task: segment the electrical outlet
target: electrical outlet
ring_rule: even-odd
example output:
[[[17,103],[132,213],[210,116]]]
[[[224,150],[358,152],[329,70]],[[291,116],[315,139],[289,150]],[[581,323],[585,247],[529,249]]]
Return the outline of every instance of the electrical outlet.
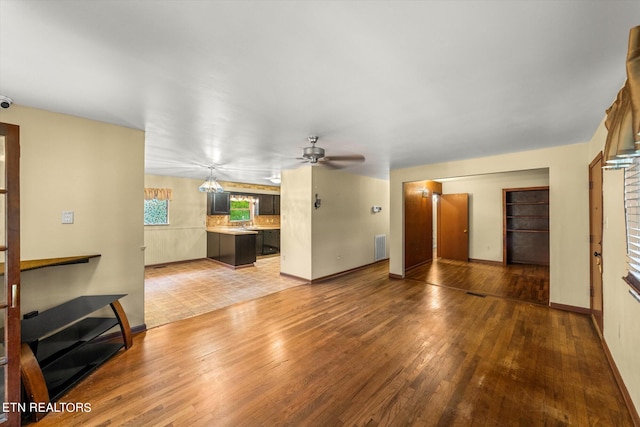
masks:
[[[63,211],[62,214],[62,224],[73,224],[74,222],[74,212],[72,211]]]

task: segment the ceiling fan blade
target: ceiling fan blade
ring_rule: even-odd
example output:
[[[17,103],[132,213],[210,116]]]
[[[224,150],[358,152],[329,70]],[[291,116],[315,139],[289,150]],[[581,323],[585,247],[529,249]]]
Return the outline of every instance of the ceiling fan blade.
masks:
[[[350,161],[363,162],[365,161],[365,157],[361,155],[344,155],[342,156],[328,156],[324,157],[323,161]]]
[[[317,164],[331,169],[341,169],[346,166],[344,165],[338,165],[333,163],[325,158],[318,160]]]

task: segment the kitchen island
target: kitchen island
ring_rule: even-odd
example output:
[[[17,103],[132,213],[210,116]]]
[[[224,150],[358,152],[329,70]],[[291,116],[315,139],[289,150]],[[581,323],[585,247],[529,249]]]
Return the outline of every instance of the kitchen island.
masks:
[[[207,257],[235,268],[250,266],[256,261],[256,241],[257,231],[236,227],[213,227],[207,229]]]

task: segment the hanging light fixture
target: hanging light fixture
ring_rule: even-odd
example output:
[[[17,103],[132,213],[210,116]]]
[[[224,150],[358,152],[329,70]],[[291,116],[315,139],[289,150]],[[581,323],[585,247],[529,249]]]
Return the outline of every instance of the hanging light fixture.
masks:
[[[217,181],[213,176],[213,171],[214,167],[210,165],[210,174],[209,176],[198,189],[201,192],[211,193],[220,192],[224,192],[223,188]]]

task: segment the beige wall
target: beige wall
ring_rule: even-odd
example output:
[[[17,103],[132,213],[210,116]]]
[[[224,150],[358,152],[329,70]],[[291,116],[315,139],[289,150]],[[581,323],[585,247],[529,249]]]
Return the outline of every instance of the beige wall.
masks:
[[[0,111],[0,121],[19,125],[21,138],[21,260],[92,254],[102,255],[86,264],[52,267],[22,273],[21,283],[21,307],[23,313],[33,310],[43,310],[83,294],[98,294],[121,293],[129,295],[121,301],[132,326],[142,325],[144,321],[143,205],[142,200],[144,176],[144,132],[56,113],[13,105],[10,109]],[[75,211],[75,224],[61,224],[61,211]]]
[[[619,370],[636,408],[640,408],[640,368],[637,355],[640,348],[640,335],[637,331],[640,320],[640,304],[627,292],[630,288],[621,278],[626,275],[626,239],[623,186],[625,173],[621,170],[604,170],[603,175],[603,246],[602,250],[603,270],[603,308],[604,338]],[[590,147],[592,160],[603,147],[606,137],[606,129],[602,123],[594,135]]]
[[[389,181],[355,175],[322,167],[313,169],[313,195],[318,194],[322,201],[321,208],[313,210],[312,215],[313,230],[312,235],[312,280],[369,264],[374,263],[375,235],[388,235],[389,219]],[[380,213],[371,213],[374,205],[383,207]]]
[[[502,189],[507,188],[519,188],[526,187],[547,186],[549,182],[548,168],[531,170],[459,177],[441,182],[443,194],[469,193],[469,256],[472,259],[503,262],[503,198]]]
[[[152,175],[144,175],[145,187],[172,189],[172,199],[169,203],[169,225],[144,226],[145,258],[145,265],[152,265],[187,260],[206,258],[206,231],[205,227],[207,194],[199,192],[198,188],[202,183],[204,179],[193,179]]]
[[[280,257],[282,273],[310,280],[312,276],[312,215],[313,205],[312,196],[312,167],[302,167],[294,170],[283,170],[281,174],[281,195],[280,218],[281,228]]]
[[[524,170],[549,168],[550,202],[550,300],[554,303],[580,307],[589,307],[588,186],[588,172],[589,154],[588,143],[582,143],[532,151],[428,165],[390,171],[391,211],[390,224],[390,273],[403,276],[403,212],[402,189],[403,182]]]
[[[319,167],[308,166],[282,172],[281,197],[281,272],[309,280],[313,280],[369,264],[374,262],[374,237],[379,234],[388,235],[389,196],[388,181],[354,175],[345,172]],[[316,193],[321,200],[321,207],[317,210],[313,206]],[[371,209],[374,205],[383,207],[381,213],[372,214]]]

